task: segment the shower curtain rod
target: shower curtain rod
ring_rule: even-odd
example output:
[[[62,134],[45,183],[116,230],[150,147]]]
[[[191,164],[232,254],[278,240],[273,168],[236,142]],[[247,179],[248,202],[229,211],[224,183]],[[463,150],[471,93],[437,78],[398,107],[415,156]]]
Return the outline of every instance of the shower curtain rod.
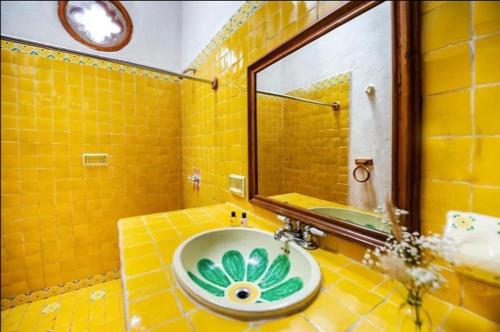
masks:
[[[257,93],[267,95],[279,97],[292,100],[304,102],[318,105],[331,107],[334,109],[333,110],[337,111],[341,108],[339,102],[334,102],[331,104],[303,98],[293,96],[284,94],[280,94],[272,92],[257,90]]]
[[[49,49],[56,51],[62,51],[68,53],[95,58],[101,60],[110,62],[122,65],[130,66],[172,76],[178,77],[180,79],[186,79],[195,81],[205,83],[211,84],[212,89],[216,90],[218,86],[218,82],[217,78],[209,79],[201,78],[183,74],[148,66],[142,65],[135,63],[122,60],[119,60],[106,57],[78,51],[76,51],[61,47],[57,47],[41,43],[34,42],[26,40],[19,38],[10,37],[2,35],[1,34],[0,38],[7,41],[16,42],[29,45],[31,46],[44,48]]]

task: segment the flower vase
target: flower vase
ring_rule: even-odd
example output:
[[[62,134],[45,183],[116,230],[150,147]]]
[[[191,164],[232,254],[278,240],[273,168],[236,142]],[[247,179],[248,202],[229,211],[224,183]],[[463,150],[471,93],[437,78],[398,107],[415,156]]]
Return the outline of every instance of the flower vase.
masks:
[[[423,308],[422,303],[422,297],[411,292],[409,292],[407,299],[399,308],[398,313],[398,331],[402,331],[409,332],[413,331],[416,332],[427,332],[432,331],[432,323],[431,318],[428,312]]]

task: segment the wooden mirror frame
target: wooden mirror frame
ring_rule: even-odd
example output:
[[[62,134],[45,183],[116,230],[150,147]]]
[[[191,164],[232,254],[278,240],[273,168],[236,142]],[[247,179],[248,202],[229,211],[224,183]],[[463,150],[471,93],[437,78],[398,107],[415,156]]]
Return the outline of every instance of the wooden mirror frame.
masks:
[[[411,231],[420,231],[419,211],[420,207],[420,164],[421,118],[420,45],[420,4],[416,1],[391,1],[392,22],[393,116],[392,132],[393,137],[392,152],[392,200],[396,206],[409,212],[404,221],[405,226]],[[329,234],[333,235],[368,246],[381,246],[389,234],[371,229],[343,220],[311,212],[309,210],[274,200],[258,194],[257,116],[257,104],[256,83],[257,73],[316,39],[378,5],[382,1],[351,1],[333,11],[262,57],[248,67],[248,125],[249,135],[248,139],[249,167],[249,197],[251,203],[274,212],[303,222],[321,229]]]

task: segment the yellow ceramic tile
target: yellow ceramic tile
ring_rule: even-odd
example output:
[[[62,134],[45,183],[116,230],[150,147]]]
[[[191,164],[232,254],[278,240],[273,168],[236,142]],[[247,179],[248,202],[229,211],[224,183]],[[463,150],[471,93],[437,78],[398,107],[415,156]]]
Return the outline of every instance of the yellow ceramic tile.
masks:
[[[449,1],[422,1],[422,12],[427,12],[435,9],[447,3]]]
[[[122,252],[125,258],[136,258],[152,254],[156,252],[156,247],[151,243],[145,243],[135,246],[125,247]]]
[[[498,60],[500,57],[500,34],[496,34],[491,36],[485,37],[475,41],[475,76],[476,84],[491,83],[500,82],[500,63]]]
[[[159,253],[162,259],[163,263],[167,265],[171,264],[173,259],[173,255],[178,246],[182,241],[181,237],[176,239],[164,240],[157,242],[158,250],[159,248]]]
[[[433,296],[435,296],[440,299],[444,300],[455,305],[460,305],[460,277],[457,273],[452,270],[446,268],[442,268],[440,272],[447,281],[445,285],[436,291],[433,292]]]
[[[423,92],[424,96],[457,89],[469,87],[471,83],[471,71],[470,50],[467,43],[460,44],[448,47],[427,53],[423,57]]]
[[[473,173],[473,179],[475,184],[479,184],[496,186],[500,186],[500,173],[496,171],[498,168],[494,166],[500,163],[500,137],[485,137],[483,138],[476,138],[474,141],[474,150]]]
[[[423,222],[423,230],[426,234],[431,224],[437,226],[432,229],[437,231],[442,234],[446,220],[446,213],[450,210],[454,210],[465,211],[469,210],[469,202],[470,186],[466,184],[441,181],[424,180],[422,184],[421,218]]]
[[[318,4],[318,18],[320,18],[337,9],[343,5],[342,1],[319,1]]]
[[[379,273],[366,267],[359,263],[353,263],[349,265],[336,272],[343,277],[353,282],[362,286],[367,289],[371,289],[383,281],[383,276]]]
[[[151,239],[151,236],[147,233],[142,233],[142,234],[130,236],[123,236],[122,239],[122,244],[123,248],[131,247],[140,245],[150,243]]]
[[[338,273],[332,271],[326,268],[321,268],[322,280],[322,287],[324,287],[325,288],[337,283],[342,279],[342,276]]]
[[[466,90],[452,92],[439,94],[425,97],[423,103],[423,137],[458,135],[464,135],[471,134],[472,129],[470,122],[470,92]]]
[[[155,272],[150,273],[127,279],[126,283],[127,295],[128,301],[132,301],[138,298],[157,293],[161,291],[166,290],[171,288],[171,284],[169,279],[164,271],[160,270]]]
[[[444,323],[442,327],[445,331],[479,331],[488,332],[499,331],[500,325],[497,324],[471,312],[457,307],[453,307],[451,311]]]
[[[454,180],[470,180],[470,172],[469,170],[470,156],[473,140],[469,138],[434,138],[423,140],[423,154],[422,167],[423,177],[427,179]]]
[[[500,5],[498,1],[473,1],[473,15],[474,32],[476,35],[480,35],[492,33],[496,32],[500,30]]]
[[[436,8],[429,12],[425,13],[422,17],[422,50],[425,51],[433,50],[444,46],[466,40],[470,38],[470,28],[469,24],[470,20],[470,4],[465,1],[461,2],[449,2]],[[456,24],[457,21],[462,23],[460,24]]]
[[[139,331],[173,319],[180,318],[182,314],[178,307],[174,296],[172,292],[166,292],[154,295],[153,295],[137,302],[130,303],[128,306],[128,321],[132,331]]]
[[[488,87],[480,87],[475,89],[475,122],[477,129],[477,134],[494,134],[498,135],[500,132],[500,121],[493,120],[498,117],[497,106],[500,102],[500,86],[490,86]]]
[[[217,331],[223,329],[229,331],[242,331],[248,328],[248,323],[245,322],[222,317],[202,309],[201,309],[189,315],[190,320],[194,329],[202,331],[208,327],[214,331]]]
[[[354,325],[352,331],[361,332],[380,332],[384,331],[383,329],[373,324],[371,321],[367,320],[364,320]]]
[[[186,318],[180,318],[182,319],[177,319],[167,323],[159,325],[158,327],[152,328],[147,331],[164,332],[189,332],[193,331],[191,326],[189,322]]]
[[[140,257],[127,260],[124,267],[126,276],[133,276],[137,274],[148,272],[155,270],[160,269],[162,264],[160,258],[157,254],[153,254],[146,256]]]
[[[121,294],[120,280],[116,280],[56,296],[44,300],[36,301],[10,309],[2,311],[2,331],[45,331],[49,330],[62,331],[86,331],[90,328],[95,331],[103,330],[102,326],[108,322],[105,330],[121,332],[125,331],[123,312],[123,304],[121,296],[116,297],[116,300],[111,301],[113,294]],[[103,289],[105,293],[101,299],[95,300],[89,299],[94,290]],[[49,313],[41,312],[51,304],[53,311]],[[58,303],[58,307],[53,305]]]
[[[487,187],[473,186],[472,193],[472,211],[483,214],[494,216],[500,216],[500,205],[496,203],[500,202],[500,187]]]
[[[280,331],[285,332],[313,332],[317,331],[315,327],[308,321],[303,317],[297,314],[292,316],[280,319],[272,320],[263,324],[259,327],[259,331],[264,332],[276,332]]]
[[[342,280],[327,290],[327,294],[331,295],[340,301],[345,307],[351,311],[362,315],[367,313],[374,307],[379,303],[383,301],[383,298],[377,295],[372,292],[359,287],[358,285],[350,281],[346,280]]]
[[[374,309],[371,313],[367,315],[366,319],[368,324],[380,327],[384,331],[398,331],[398,308],[400,307],[388,302],[381,305]],[[406,332],[411,332],[410,330]]]
[[[343,305],[341,300],[334,297],[332,293],[324,292],[319,294],[315,301],[302,313],[310,322],[319,327],[324,331],[344,331],[356,321],[359,316],[359,314],[354,313],[349,310]],[[332,314],[332,308],[335,308],[335,315]]]
[[[466,309],[471,310],[490,320],[500,324],[500,288],[467,278],[464,278],[462,283],[463,301],[463,305]],[[484,304],[488,302],[488,306]]]
[[[174,293],[178,300],[181,305],[182,309],[184,312],[188,312],[196,308],[196,305],[194,301],[179,288],[175,288]]]

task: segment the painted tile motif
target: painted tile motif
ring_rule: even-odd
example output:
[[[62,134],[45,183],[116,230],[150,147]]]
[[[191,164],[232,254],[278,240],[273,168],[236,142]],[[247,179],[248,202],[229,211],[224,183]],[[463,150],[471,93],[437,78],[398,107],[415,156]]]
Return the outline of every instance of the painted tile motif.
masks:
[[[255,248],[250,254],[246,262],[242,254],[236,250],[230,250],[224,253],[221,261],[222,265],[216,264],[212,260],[205,258],[198,261],[197,268],[200,277],[189,271],[187,272],[190,278],[199,286],[211,294],[220,297],[233,298],[228,294],[228,289],[234,289],[240,283],[247,288],[253,289],[260,294],[260,297],[255,297],[255,303],[276,301],[287,297],[297,292],[303,288],[303,280],[299,277],[295,277],[285,280],[289,273],[291,265],[290,261],[287,255],[278,255],[269,266],[268,253],[266,249],[260,248]]]
[[[163,80],[171,82],[181,82],[177,77],[150,70],[147,70],[142,68],[98,59],[91,56],[85,56],[78,54],[73,54],[69,52],[53,50],[53,49],[34,46],[2,39],[0,42],[0,49],[3,51],[26,54],[36,57],[44,58],[55,61],[60,61],[77,64],[84,66],[110,70],[122,73],[126,73],[134,75]]]
[[[469,216],[463,216],[459,214],[455,214],[457,215],[453,215],[453,227],[457,229],[460,229],[470,231],[474,229],[474,224],[475,220],[473,217]]]
[[[43,290],[34,291],[19,295],[5,298],[1,300],[1,310],[5,310],[24,304],[33,302],[72,291],[107,282],[119,278],[119,271],[117,270],[94,275],[88,278],[76,280],[55,286],[42,289]],[[95,299],[99,297],[100,293],[96,292]]]

